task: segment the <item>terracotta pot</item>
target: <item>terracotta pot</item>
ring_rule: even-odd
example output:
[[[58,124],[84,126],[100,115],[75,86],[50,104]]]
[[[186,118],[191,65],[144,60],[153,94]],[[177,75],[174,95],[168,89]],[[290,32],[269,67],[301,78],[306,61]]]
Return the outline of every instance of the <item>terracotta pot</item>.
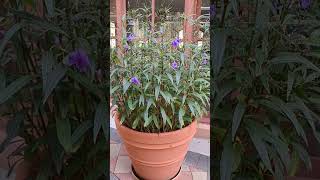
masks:
[[[196,121],[194,121],[188,126],[180,130],[175,131],[171,132],[161,133],[149,133],[139,132],[128,128],[120,124],[118,112],[115,115],[115,120],[117,129],[124,142],[125,147],[132,162],[133,167],[138,176],[146,180],[168,180],[174,177],[178,172],[181,166],[186,154],[188,150],[188,146],[196,132]]]

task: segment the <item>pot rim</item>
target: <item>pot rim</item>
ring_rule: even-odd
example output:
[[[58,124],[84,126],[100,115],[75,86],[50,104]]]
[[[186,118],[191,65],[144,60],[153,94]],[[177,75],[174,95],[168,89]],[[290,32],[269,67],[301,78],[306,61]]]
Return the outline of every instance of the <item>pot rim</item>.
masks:
[[[146,135],[151,136],[169,136],[174,135],[180,133],[180,132],[188,129],[192,127],[190,126],[195,126],[195,125],[197,122],[197,120],[195,119],[187,126],[183,128],[173,131],[165,132],[156,133],[152,133],[137,131],[133,129],[129,128],[124,125],[121,124],[119,118],[119,113],[116,111],[114,115],[115,117],[114,119],[119,128],[125,129],[125,130],[133,133],[137,133]]]

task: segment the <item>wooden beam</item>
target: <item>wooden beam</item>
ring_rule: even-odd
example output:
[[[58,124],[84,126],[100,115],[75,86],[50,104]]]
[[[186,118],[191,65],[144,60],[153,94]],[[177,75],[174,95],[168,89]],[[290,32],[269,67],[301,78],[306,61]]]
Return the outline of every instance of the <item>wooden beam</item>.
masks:
[[[195,5],[196,0],[185,0],[185,7],[184,11],[185,15],[187,18],[184,23],[184,41],[185,43],[194,41],[193,40],[193,25],[189,22],[192,17],[193,20],[195,13]]]
[[[125,27],[125,21],[124,23],[123,18],[126,14],[126,0],[116,0],[116,24],[115,22],[116,28],[116,47],[118,48],[118,52],[120,52],[122,49],[122,41],[123,33],[126,33],[124,32],[123,31],[123,27]]]
[[[152,32],[154,32],[155,18],[155,0],[152,0],[152,22],[151,26]]]

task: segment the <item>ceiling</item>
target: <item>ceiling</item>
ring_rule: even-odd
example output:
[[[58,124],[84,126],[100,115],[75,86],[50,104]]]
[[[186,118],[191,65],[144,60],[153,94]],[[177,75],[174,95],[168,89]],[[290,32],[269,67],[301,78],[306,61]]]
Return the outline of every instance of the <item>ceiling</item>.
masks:
[[[162,5],[168,6],[172,8],[172,11],[181,12],[185,11],[184,10],[184,1],[186,0],[156,0],[156,8],[161,6]],[[148,6],[150,5],[151,1],[152,0],[128,0],[128,8],[135,8],[142,7],[146,4]],[[110,10],[111,20],[113,21],[115,20],[116,0],[111,0],[110,3]],[[202,6],[209,6],[210,1],[208,0],[202,0]]]

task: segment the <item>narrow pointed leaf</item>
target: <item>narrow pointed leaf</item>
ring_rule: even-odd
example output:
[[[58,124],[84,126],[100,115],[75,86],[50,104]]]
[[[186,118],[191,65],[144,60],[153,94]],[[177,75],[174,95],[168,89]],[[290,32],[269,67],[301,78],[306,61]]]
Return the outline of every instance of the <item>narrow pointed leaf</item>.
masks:
[[[229,134],[225,139],[223,145],[223,149],[220,162],[220,180],[231,180],[232,171],[234,158],[233,155],[233,149],[231,137]]]
[[[58,119],[56,120],[56,124],[57,136],[61,145],[62,145],[66,152],[70,152],[72,148],[72,142],[71,129],[71,125],[69,121],[69,119],[65,118],[67,119]]]
[[[14,25],[3,35],[5,36],[1,39],[0,44],[0,57],[1,57],[4,50],[8,42],[12,37],[17,32],[23,27],[23,24],[21,23],[19,23]]]
[[[18,79],[11,83],[5,88],[0,91],[0,105],[4,103],[10,98],[14,95],[25,86],[31,81],[31,76],[25,76],[18,78]]]
[[[233,115],[232,130],[232,138],[233,140],[235,136],[238,128],[241,122],[243,116],[246,109],[246,105],[243,103],[239,102],[236,107]]]
[[[107,116],[108,112],[107,114],[107,106],[105,102],[100,102],[102,103],[99,103],[96,109],[94,121],[93,136],[94,143],[96,143],[96,140],[99,132],[103,125],[104,122],[106,125]]]
[[[63,65],[59,64],[54,68],[52,72],[49,73],[47,78],[47,82],[45,82],[45,89],[43,91],[44,96],[43,99],[43,103],[45,103],[47,99],[52,92],[60,81],[65,75],[67,70]]]

